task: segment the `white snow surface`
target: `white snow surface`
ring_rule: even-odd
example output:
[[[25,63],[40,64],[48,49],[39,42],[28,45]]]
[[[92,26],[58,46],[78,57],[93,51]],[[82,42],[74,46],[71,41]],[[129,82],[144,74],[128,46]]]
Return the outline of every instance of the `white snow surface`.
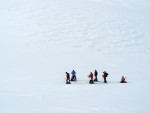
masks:
[[[0,113],[150,113],[149,104],[150,106],[150,69],[149,71],[150,63],[150,0],[0,0]],[[65,84],[65,73],[66,71],[70,73],[74,69],[77,73],[77,77],[78,81],[68,85]],[[99,72],[98,76],[99,82],[92,84],[88,84],[88,73],[93,72],[96,68]],[[103,84],[102,73],[105,69],[109,74],[108,79],[108,84]],[[121,76],[127,77],[128,84],[121,84],[119,83]]]

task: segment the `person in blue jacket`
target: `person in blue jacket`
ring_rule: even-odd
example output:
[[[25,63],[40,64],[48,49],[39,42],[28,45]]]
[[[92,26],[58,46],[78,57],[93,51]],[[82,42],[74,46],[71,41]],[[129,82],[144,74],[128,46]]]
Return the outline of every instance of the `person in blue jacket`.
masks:
[[[76,72],[74,70],[70,73],[72,74],[71,81],[77,81],[76,74]]]

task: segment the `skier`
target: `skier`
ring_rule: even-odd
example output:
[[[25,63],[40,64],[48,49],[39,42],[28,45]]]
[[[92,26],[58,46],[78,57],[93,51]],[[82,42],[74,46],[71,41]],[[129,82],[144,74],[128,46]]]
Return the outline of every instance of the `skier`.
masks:
[[[88,77],[90,78],[89,83],[90,84],[94,84],[93,78],[93,74],[92,71]]]
[[[106,76],[107,78],[108,74],[106,71],[104,71],[102,76],[104,79],[104,83],[107,83]]]
[[[71,84],[70,79],[70,75],[67,71],[66,73],[66,84]]]
[[[71,81],[77,81],[76,74],[76,72],[74,70],[70,73],[72,74]]]
[[[98,73],[96,69],[94,73],[95,78],[94,81],[98,81],[97,77]]]
[[[121,79],[120,83],[127,83],[124,76],[122,76]]]

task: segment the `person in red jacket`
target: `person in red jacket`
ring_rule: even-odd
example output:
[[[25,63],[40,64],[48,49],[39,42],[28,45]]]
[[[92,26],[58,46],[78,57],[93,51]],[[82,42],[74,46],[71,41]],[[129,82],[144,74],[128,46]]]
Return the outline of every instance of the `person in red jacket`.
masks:
[[[106,71],[104,71],[102,76],[104,79],[104,83],[107,83],[106,76],[107,78],[108,74]]]
[[[66,74],[66,84],[70,84],[70,75],[67,71]]]
[[[124,76],[122,76],[121,79],[120,83],[127,83]]]
[[[94,83],[93,78],[93,74],[92,71],[88,77],[90,78],[89,83],[92,84]]]

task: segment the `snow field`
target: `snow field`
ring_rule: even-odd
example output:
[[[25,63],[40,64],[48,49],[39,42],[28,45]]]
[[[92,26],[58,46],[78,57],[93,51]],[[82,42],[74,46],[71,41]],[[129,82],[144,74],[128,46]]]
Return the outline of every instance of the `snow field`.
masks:
[[[149,84],[150,74],[149,70],[150,64],[149,56],[150,48],[149,44],[150,40],[149,38],[150,34],[149,9],[150,4],[149,0],[96,0],[24,0],[6,0],[4,1],[0,1],[0,81],[0,112],[3,113],[71,113],[139,113],[149,113],[149,107],[150,89]],[[78,82],[70,85],[64,84],[65,76],[65,71],[70,72],[76,69]],[[99,73],[98,78],[100,82],[96,84],[89,85],[87,75],[95,70],[96,68]],[[109,74],[108,79],[108,84],[102,84],[102,80],[101,73],[106,70]],[[129,83],[127,84],[119,84],[121,76],[126,76]]]

